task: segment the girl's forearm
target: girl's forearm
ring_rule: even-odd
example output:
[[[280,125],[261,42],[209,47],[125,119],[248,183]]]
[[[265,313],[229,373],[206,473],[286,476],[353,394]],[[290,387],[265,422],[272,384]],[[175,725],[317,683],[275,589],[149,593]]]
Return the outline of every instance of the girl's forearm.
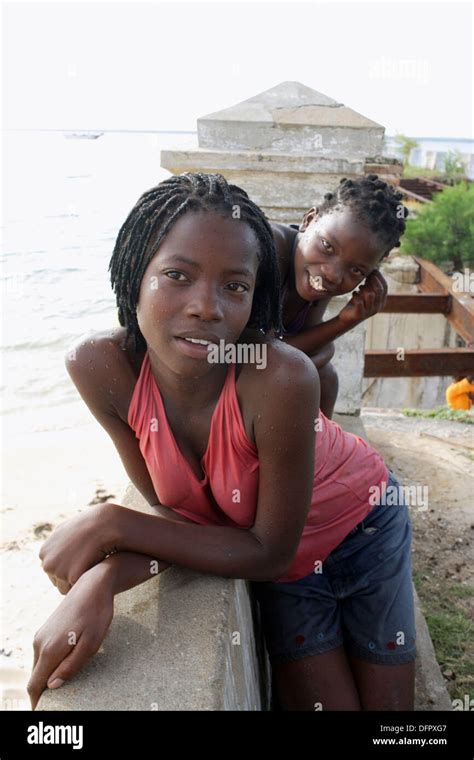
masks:
[[[123,507],[115,507],[110,524],[111,540],[120,552],[135,552],[152,557],[158,557],[168,563],[173,563],[202,572],[221,576],[260,581],[272,580],[284,572],[284,568],[280,568],[274,558],[269,558],[268,553],[256,535],[246,529],[224,526],[200,525],[190,521],[184,522],[143,513]]]
[[[108,585],[114,596],[146,581],[170,567],[170,563],[161,560],[157,560],[152,557],[137,553],[124,551],[112,554],[87,572],[93,572],[99,576],[102,581]]]
[[[136,552],[123,551],[114,553],[88,571],[97,575],[99,580],[107,583],[114,596],[146,581],[170,567],[171,563]],[[187,518],[175,512],[161,504],[153,504],[153,508],[158,515],[181,522],[190,522]]]
[[[328,343],[334,340],[352,328],[355,325],[346,323],[341,320],[337,316],[329,320],[320,324],[302,329],[297,335],[293,336],[284,337],[283,341],[311,356]]]

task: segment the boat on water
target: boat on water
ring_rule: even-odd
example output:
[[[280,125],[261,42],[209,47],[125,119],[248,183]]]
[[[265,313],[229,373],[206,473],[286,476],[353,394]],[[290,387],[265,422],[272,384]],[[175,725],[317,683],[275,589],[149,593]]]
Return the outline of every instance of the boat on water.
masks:
[[[96,132],[88,131],[80,132],[74,131],[76,132],[63,132],[63,136],[67,139],[96,139],[102,136],[104,132]]]

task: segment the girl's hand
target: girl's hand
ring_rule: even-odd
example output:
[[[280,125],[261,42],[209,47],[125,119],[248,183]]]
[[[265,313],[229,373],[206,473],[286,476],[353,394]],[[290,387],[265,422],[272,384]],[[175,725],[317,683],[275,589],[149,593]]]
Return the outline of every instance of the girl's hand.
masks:
[[[67,520],[59,525],[42,545],[39,554],[44,570],[62,594],[66,594],[82,575],[91,568],[102,561],[106,555],[115,552],[114,515],[121,507],[108,502],[87,508],[85,512]]]
[[[114,595],[105,573],[98,573],[93,569],[81,577],[74,587],[35,635],[33,643],[34,653],[33,669],[27,688],[33,711],[44,689],[56,679],[64,681],[71,679],[90,658],[98,651],[113,618],[114,606]]]
[[[357,290],[353,294],[351,299],[341,311],[337,317],[345,324],[353,326],[379,312],[385,306],[387,295],[387,283],[380,271],[374,270],[367,278],[364,284]]]

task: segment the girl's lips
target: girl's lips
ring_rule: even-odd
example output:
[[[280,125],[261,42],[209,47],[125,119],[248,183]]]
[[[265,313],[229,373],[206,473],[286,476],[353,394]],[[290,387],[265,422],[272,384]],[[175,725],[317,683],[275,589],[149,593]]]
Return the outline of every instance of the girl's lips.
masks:
[[[212,344],[206,345],[194,343],[190,342],[183,338],[176,337],[174,340],[176,341],[179,351],[183,354],[190,357],[199,359],[206,358],[208,354]]]
[[[305,278],[304,282],[305,286],[305,290],[309,295],[308,300],[313,300],[317,297],[326,297],[331,294],[324,288],[317,289],[311,285],[309,272],[306,269],[305,274]]]

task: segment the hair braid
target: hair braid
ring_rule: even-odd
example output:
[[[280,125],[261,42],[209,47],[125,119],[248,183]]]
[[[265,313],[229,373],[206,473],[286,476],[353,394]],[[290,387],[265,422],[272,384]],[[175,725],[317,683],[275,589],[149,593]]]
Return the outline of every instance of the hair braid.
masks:
[[[323,202],[318,209],[322,213],[341,206],[348,206],[356,212],[357,216],[367,224],[369,228],[379,239],[384,249],[384,256],[388,255],[391,249],[400,245],[400,238],[404,233],[406,225],[405,220],[408,215],[408,210],[401,202],[403,195],[392,186],[384,182],[375,174],[369,174],[363,178],[353,179],[342,178],[338,187],[334,193],[325,193]]]

